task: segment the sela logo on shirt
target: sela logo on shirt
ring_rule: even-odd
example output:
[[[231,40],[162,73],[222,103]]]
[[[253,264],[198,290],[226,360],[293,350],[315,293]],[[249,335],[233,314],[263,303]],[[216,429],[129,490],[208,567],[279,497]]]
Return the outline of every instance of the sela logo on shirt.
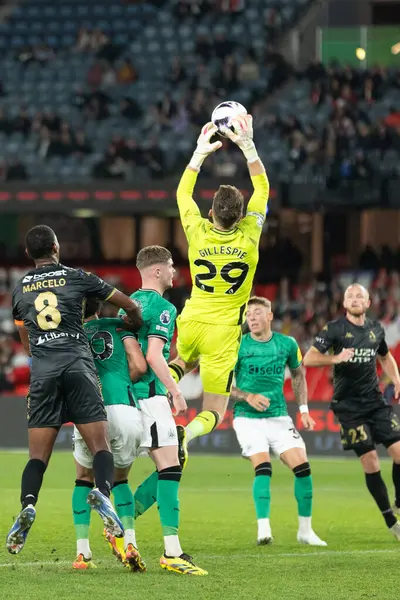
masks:
[[[327,344],[326,343],[326,340],[323,338],[319,336],[318,336],[315,338],[316,342],[317,342],[323,345]]]
[[[58,333],[51,332],[43,335],[40,335],[36,343],[36,346],[42,345],[49,342],[62,338],[69,337],[77,339],[80,339],[80,334]]]
[[[249,365],[249,375],[281,375],[284,371],[284,366],[274,363],[276,364],[269,364],[264,366],[258,365]]]
[[[375,349],[367,348],[362,348],[358,349],[355,349],[355,352],[353,358],[352,358],[347,362],[354,363],[359,363],[357,364],[371,362],[375,357],[377,352]]]
[[[49,277],[59,277],[68,275],[66,270],[56,270],[58,271],[54,271],[43,273],[32,275],[28,275],[23,278],[22,283],[27,283],[32,281],[36,281]]]
[[[164,325],[168,325],[169,324],[171,320],[170,313],[168,310],[164,310],[161,314],[160,316],[160,320]]]

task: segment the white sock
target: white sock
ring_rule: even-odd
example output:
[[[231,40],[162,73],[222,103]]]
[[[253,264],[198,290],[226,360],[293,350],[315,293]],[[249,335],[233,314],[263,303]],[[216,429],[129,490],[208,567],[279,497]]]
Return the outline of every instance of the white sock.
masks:
[[[311,533],[312,529],[311,521],[311,517],[304,517],[300,516],[298,517],[299,521],[299,534],[305,536]]]
[[[82,554],[87,559],[88,559],[92,558],[92,554],[90,549],[89,540],[90,539],[80,539],[78,540],[77,541],[77,555]]]
[[[183,552],[180,543],[178,535],[172,535],[168,536],[164,536],[164,542],[165,552],[166,556],[171,557],[179,557]]]
[[[271,533],[270,521],[269,518],[263,518],[257,520],[258,530],[257,540],[268,538],[270,538],[272,534]]]
[[[129,544],[133,544],[137,549],[136,537],[135,530],[133,529],[125,529],[124,534],[124,544],[125,550],[128,545]]]

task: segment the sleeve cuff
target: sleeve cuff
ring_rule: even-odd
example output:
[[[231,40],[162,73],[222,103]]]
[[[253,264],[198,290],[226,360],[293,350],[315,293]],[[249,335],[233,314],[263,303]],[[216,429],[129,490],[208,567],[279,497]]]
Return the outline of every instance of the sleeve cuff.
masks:
[[[116,292],[117,290],[115,287],[111,292],[104,300],[104,301],[108,301]]]

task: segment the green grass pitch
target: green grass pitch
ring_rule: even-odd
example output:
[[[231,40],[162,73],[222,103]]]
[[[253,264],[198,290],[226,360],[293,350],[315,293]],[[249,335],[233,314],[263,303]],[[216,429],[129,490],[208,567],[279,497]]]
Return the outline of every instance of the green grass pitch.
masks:
[[[197,578],[172,574],[159,569],[158,560],[162,552],[162,541],[157,512],[154,508],[137,522],[138,543],[148,566],[146,574],[132,574],[115,561],[101,537],[101,521],[95,513],[92,519],[92,549],[97,569],[84,572],[74,572],[70,566],[75,555],[75,541],[70,507],[72,489],[75,477],[72,455],[58,452],[52,457],[39,501],[37,519],[22,553],[16,557],[9,555],[3,544],[0,557],[0,600],[83,600],[138,598],[145,600],[209,599],[228,600],[392,600],[399,599],[399,571],[400,545],[387,532],[384,523],[366,489],[362,472],[356,460],[312,460],[315,493],[313,522],[316,532],[328,542],[328,549],[299,546],[296,541],[297,520],[292,474],[277,461],[273,463],[271,519],[275,541],[272,546],[258,548],[255,543],[256,528],[251,494],[252,472],[250,464],[239,457],[192,456],[183,477],[181,489],[181,539],[184,550],[193,554],[198,564],[209,570],[209,576]],[[4,453],[0,454],[2,478],[0,523],[3,542],[18,508],[20,476],[26,460],[25,453]],[[149,459],[140,459],[132,470],[131,483],[135,486],[152,470]],[[382,470],[392,493],[390,462],[384,461]]]

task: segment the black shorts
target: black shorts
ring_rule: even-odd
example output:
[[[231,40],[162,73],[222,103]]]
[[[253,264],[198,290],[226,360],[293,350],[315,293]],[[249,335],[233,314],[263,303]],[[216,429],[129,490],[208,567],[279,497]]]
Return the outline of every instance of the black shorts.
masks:
[[[101,389],[97,373],[86,360],[80,359],[60,374],[50,377],[45,377],[41,379],[37,376],[32,379],[27,399],[28,428],[42,428],[49,427],[60,428],[64,423],[71,422],[77,425],[100,421],[106,421],[107,417],[102,396]]]
[[[400,420],[393,410],[392,406],[380,406],[365,415],[358,417],[354,417],[337,415],[341,428],[341,439],[344,450],[354,450],[357,456],[361,456],[372,450],[374,450],[377,444],[382,444],[387,448],[400,440]]]

